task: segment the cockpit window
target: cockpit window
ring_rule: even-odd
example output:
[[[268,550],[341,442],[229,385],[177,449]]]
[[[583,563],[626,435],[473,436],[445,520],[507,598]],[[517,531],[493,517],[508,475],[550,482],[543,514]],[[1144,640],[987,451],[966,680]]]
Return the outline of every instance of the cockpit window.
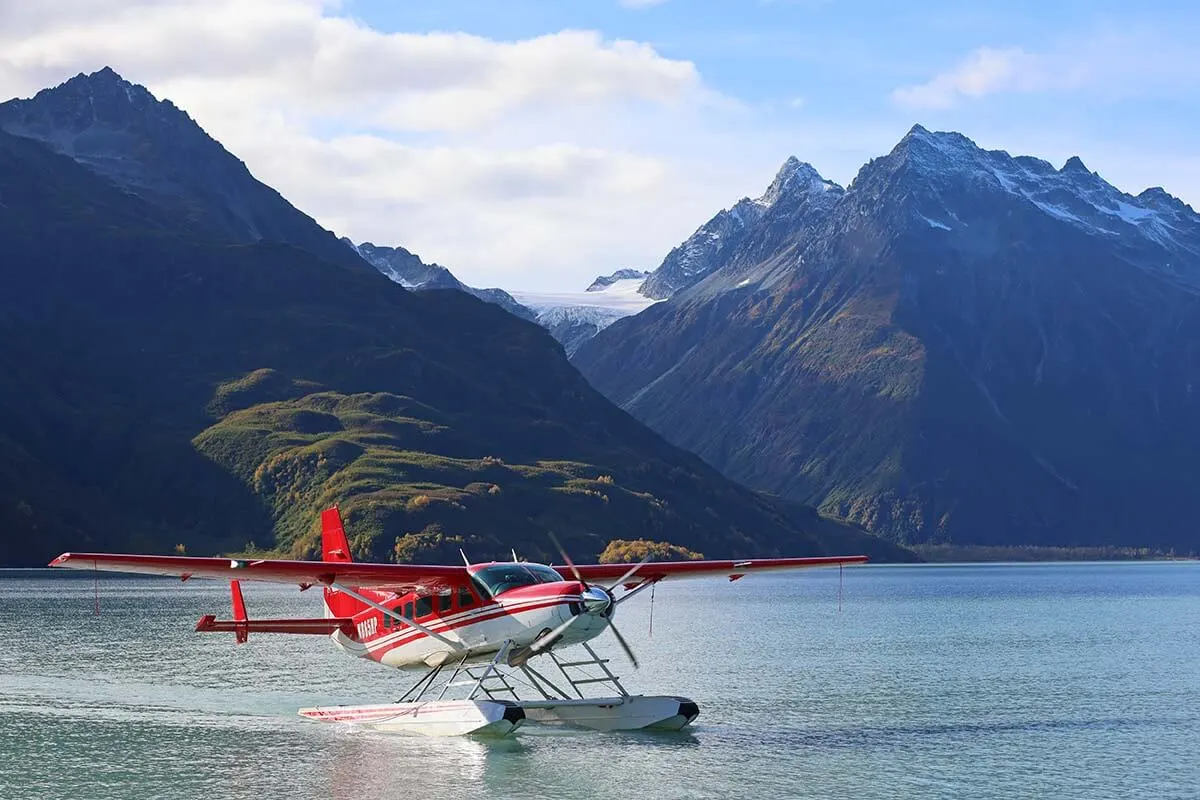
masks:
[[[484,567],[475,572],[472,576],[478,585],[483,587],[491,597],[514,588],[542,583],[559,582],[563,580],[562,576],[552,568],[543,565],[520,562],[516,563],[497,564]]]
[[[554,569],[548,566],[539,564],[523,562],[519,565],[526,570],[533,573],[537,578],[539,583],[546,583],[561,582],[564,580],[563,576]]]

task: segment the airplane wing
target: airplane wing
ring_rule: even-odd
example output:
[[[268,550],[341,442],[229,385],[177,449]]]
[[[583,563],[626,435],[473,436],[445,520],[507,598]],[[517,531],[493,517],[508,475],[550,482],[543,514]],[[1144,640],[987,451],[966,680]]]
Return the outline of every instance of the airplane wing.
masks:
[[[64,553],[50,562],[49,566],[81,570],[97,570],[175,576],[186,580],[192,577],[219,578],[229,580],[252,580],[299,585],[303,586],[336,582],[344,585],[405,593],[410,592],[434,592],[459,585],[470,580],[466,567],[433,565],[377,564],[345,562],[213,558],[122,554],[82,553]]]
[[[869,560],[865,555],[798,558],[648,562],[640,567],[627,583],[636,583],[645,580],[672,580],[720,576],[727,576],[731,581],[752,573],[783,571],[832,566],[860,564]],[[612,564],[577,565],[576,569],[583,580],[602,582],[623,578],[634,565],[630,563],[614,563]],[[569,568],[560,571],[570,575]]]

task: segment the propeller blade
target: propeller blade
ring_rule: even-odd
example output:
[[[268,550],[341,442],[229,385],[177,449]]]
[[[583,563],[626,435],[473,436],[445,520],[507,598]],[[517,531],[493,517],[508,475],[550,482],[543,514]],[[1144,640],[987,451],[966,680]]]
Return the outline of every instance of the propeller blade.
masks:
[[[610,593],[617,587],[624,584],[644,565],[649,561],[650,557],[648,554],[639,562],[632,567],[620,578],[607,587]]]
[[[558,550],[565,563],[570,569],[576,580],[586,586],[587,584],[580,574],[577,568],[557,538],[553,533],[548,531],[549,538]]]
[[[639,669],[639,663],[632,650],[624,638],[614,624],[610,621],[608,626],[616,638],[621,647],[635,669]]]
[[[531,652],[537,653],[544,649],[555,639],[574,623],[578,617],[573,616],[559,625],[551,631],[538,639],[529,648]]]

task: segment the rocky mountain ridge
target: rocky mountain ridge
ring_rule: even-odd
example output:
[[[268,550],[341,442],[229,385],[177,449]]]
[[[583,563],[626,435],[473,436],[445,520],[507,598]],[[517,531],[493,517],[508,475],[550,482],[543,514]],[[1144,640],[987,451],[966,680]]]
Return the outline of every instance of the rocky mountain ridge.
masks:
[[[466,285],[459,280],[446,268],[437,264],[426,264],[421,258],[402,247],[388,247],[366,242],[357,245],[347,238],[342,238],[344,242],[380,272],[405,288],[418,291],[437,289],[452,289],[461,291],[498,306],[523,319],[536,322],[536,314],[528,308],[517,302],[509,293],[497,288],[480,289]]]

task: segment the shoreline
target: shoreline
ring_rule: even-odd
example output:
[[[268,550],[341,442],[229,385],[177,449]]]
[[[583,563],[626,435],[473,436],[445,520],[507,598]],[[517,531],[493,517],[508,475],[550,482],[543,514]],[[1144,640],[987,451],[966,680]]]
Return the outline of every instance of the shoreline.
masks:
[[[1196,554],[1149,548],[1098,546],[1067,547],[1063,546],[945,545],[916,545],[907,547],[926,563],[1059,562],[1172,561],[1198,560]]]

